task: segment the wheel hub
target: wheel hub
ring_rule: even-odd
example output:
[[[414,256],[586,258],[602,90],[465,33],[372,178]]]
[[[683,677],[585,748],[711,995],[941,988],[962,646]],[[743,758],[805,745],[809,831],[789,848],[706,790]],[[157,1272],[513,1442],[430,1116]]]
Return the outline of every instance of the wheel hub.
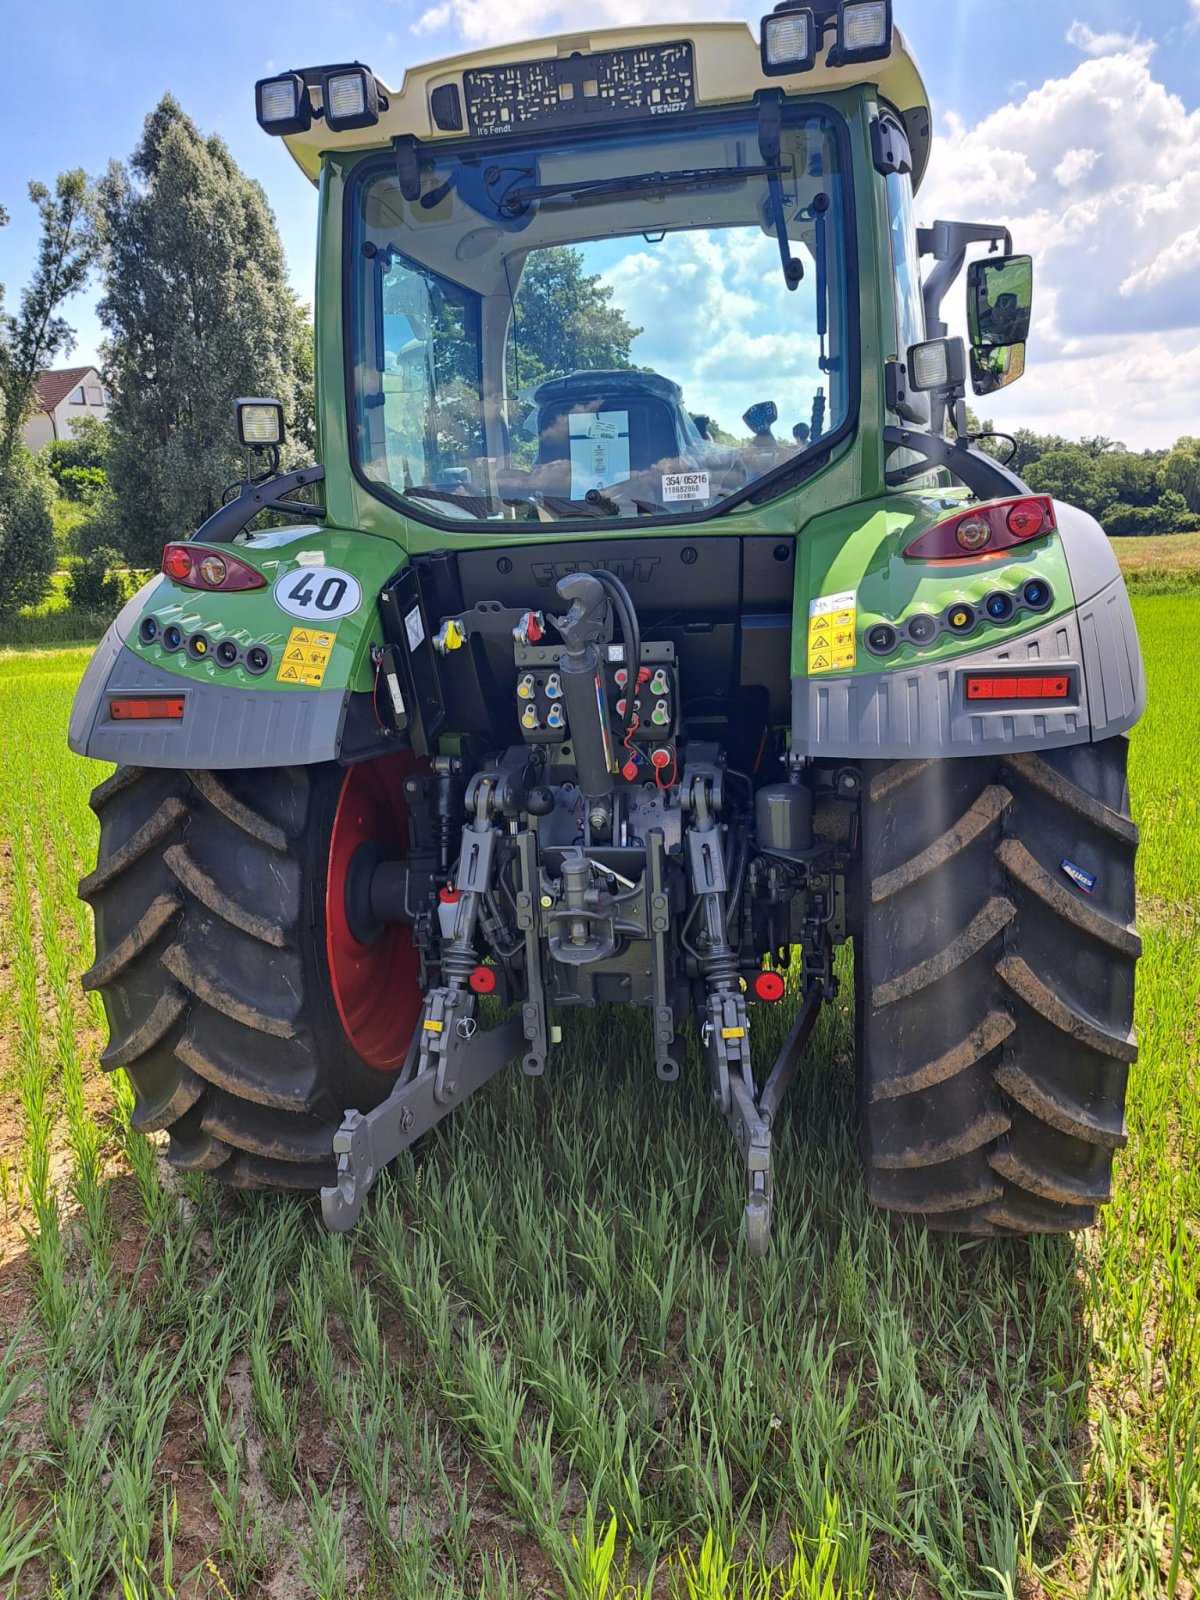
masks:
[[[334,815],[326,885],[326,948],[334,1001],[347,1038],[365,1063],[379,1071],[394,1071],[402,1064],[420,1012],[419,959],[408,928],[399,922],[383,922],[372,912],[370,886],[377,867],[383,861],[399,862],[408,855],[408,811],[403,785],[417,762],[407,751],[348,768]]]

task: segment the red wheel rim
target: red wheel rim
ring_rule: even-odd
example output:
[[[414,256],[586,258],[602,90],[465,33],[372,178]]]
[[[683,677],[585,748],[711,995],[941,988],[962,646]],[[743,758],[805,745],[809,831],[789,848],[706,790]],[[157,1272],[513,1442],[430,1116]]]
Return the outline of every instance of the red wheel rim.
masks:
[[[347,770],[336,808],[330,844],[326,894],[327,954],[335,1003],[348,1040],[366,1064],[379,1071],[395,1071],[403,1061],[420,1011],[419,958],[406,925],[388,924],[374,944],[362,945],[350,930],[345,907],[346,880],[352,858],[361,844],[368,842],[381,846],[390,860],[405,859],[408,854],[408,814],[403,781],[417,767],[411,753],[400,753],[354,765]]]

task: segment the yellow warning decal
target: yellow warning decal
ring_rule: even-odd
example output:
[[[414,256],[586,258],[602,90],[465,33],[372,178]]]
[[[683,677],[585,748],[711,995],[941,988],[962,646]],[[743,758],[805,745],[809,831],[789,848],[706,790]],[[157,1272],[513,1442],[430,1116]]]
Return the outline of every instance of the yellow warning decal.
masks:
[[[810,602],[807,643],[807,669],[810,674],[853,668],[856,662],[856,595],[853,590],[821,597]]]
[[[276,678],[278,682],[319,688],[323,680],[335,639],[336,629],[297,628],[290,630]]]

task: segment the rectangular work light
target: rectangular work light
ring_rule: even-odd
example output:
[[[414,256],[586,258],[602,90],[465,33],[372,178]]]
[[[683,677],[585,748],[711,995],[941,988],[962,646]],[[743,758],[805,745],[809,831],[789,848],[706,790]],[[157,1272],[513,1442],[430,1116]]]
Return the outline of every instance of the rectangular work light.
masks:
[[[837,36],[833,58],[839,66],[886,58],[890,54],[892,42],[892,13],[891,0],[841,0],[837,16]]]
[[[962,340],[942,338],[927,341],[909,346],[907,365],[909,386],[918,391],[940,390],[965,383],[965,354]]]
[[[810,70],[814,65],[818,39],[814,16],[811,9],[794,5],[785,0],[772,15],[763,18],[761,26],[761,65],[765,75],[773,76]]]
[[[256,82],[255,88],[257,120],[264,131],[276,135],[288,135],[307,131],[311,127],[312,113],[307,89],[301,74],[293,72]]]
[[[234,401],[239,442],[244,447],[267,447],[281,444],[284,435],[283,406],[278,400],[269,398],[239,398]]]
[[[331,131],[338,132],[371,126],[378,122],[379,110],[379,95],[377,83],[372,72],[362,65],[333,69],[322,75],[321,84],[325,120]]]

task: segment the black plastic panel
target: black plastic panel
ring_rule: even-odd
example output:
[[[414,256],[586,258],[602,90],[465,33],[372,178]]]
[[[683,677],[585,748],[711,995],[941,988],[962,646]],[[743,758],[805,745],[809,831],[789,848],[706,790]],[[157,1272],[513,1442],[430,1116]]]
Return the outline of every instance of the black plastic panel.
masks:
[[[752,763],[767,722],[777,726],[790,716],[790,659],[795,539],[763,536],[684,539],[673,537],[542,543],[498,549],[437,553],[412,558],[425,613],[435,630],[440,618],[486,602],[553,613],[560,608],[555,587],[559,579],[577,571],[608,570],[623,579],[637,608],[643,640],[663,640],[673,645],[679,673],[680,708],[686,732],[724,743],[736,765]],[[512,646],[505,636],[471,640],[471,648],[433,661],[447,714],[446,731],[487,734],[498,743],[519,739],[513,695],[516,678]]]
[[[655,618],[667,615],[713,617],[736,614],[740,584],[741,541],[736,538],[704,538],[689,542],[669,537],[619,541],[558,543],[511,547],[505,551],[472,551],[459,554],[458,563],[464,604],[468,607],[490,598],[511,606],[556,607],[555,584],[572,573],[602,569],[613,573],[625,583],[640,614]]]

